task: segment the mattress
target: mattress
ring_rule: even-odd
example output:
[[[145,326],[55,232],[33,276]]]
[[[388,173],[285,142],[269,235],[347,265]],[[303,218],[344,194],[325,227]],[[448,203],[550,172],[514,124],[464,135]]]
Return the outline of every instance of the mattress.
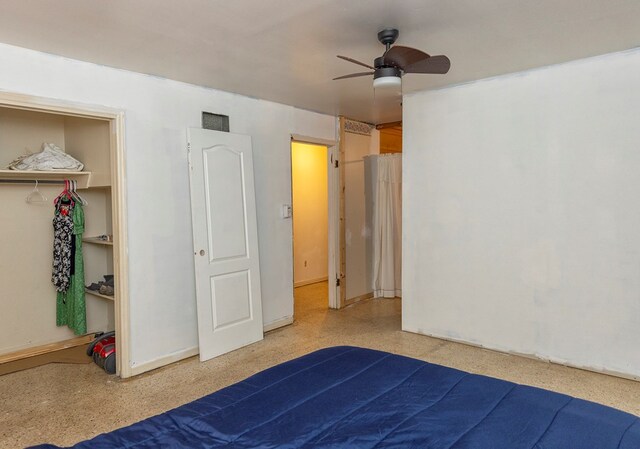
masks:
[[[323,349],[263,371],[236,384],[165,413],[77,444],[76,448],[357,448],[508,449],[640,449],[640,419],[630,414],[598,404],[549,391],[473,374],[410,358],[374,350],[342,346]],[[53,448],[57,446],[43,445],[39,448]]]

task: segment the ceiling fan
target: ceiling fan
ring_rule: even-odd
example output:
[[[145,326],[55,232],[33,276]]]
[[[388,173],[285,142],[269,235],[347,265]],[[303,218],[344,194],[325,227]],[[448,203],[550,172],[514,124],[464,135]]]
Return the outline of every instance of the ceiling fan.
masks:
[[[334,78],[336,80],[373,75],[373,88],[390,87],[401,87],[401,76],[408,73],[429,74],[445,74],[449,71],[451,63],[448,57],[443,55],[433,56],[414,48],[397,45],[392,47],[399,35],[399,30],[388,28],[378,32],[378,40],[387,48],[382,56],[375,58],[373,66],[342,55],[336,57],[368,68],[374,71],[355,73]]]

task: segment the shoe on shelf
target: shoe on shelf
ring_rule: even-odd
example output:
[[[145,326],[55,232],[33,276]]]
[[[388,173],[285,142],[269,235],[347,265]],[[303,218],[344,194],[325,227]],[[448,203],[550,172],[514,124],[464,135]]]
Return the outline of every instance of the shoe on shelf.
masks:
[[[95,291],[108,296],[114,296],[114,275],[104,275],[104,281],[100,281],[96,283],[92,283],[88,286],[85,287],[89,290]]]
[[[114,288],[105,284],[100,287],[99,292],[101,294],[109,296],[113,296],[114,294]]]

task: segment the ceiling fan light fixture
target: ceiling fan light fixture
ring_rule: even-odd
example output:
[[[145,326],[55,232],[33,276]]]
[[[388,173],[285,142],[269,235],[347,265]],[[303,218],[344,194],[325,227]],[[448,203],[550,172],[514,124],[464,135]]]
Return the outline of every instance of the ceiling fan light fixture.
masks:
[[[401,74],[400,70],[394,67],[381,67],[376,69],[374,77],[373,85],[374,89],[396,90],[400,91],[402,83],[401,78]]]
[[[399,90],[402,84],[400,76],[390,75],[392,76],[385,76],[374,79],[373,85],[374,89],[383,89],[388,90],[395,89]]]

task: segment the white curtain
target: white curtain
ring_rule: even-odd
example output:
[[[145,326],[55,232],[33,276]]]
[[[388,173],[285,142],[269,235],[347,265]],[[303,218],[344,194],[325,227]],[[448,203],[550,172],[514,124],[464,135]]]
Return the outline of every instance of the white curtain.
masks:
[[[374,256],[373,271],[373,285],[375,297],[392,297],[401,296],[401,253],[402,203],[401,199],[402,181],[402,157],[400,153],[391,155],[380,155],[377,159],[377,180],[375,190],[375,201],[373,213],[373,252]]]

